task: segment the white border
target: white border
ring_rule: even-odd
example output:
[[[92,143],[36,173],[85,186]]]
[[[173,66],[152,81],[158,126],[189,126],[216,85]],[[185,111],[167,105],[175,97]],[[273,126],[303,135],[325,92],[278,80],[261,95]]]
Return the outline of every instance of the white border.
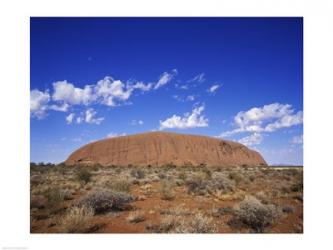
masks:
[[[3,1],[0,4],[1,77],[2,81],[0,94],[1,110],[1,175],[0,188],[1,194],[0,247],[26,247],[30,249],[94,249],[128,249],[203,249],[212,247],[228,249],[250,248],[261,249],[297,249],[330,247],[331,217],[332,200],[330,195],[332,172],[331,147],[332,131],[332,85],[331,81],[332,53],[332,1],[320,1],[292,0],[273,1],[269,0],[242,0],[224,1],[220,0],[190,1],[171,0],[163,1],[152,0],[92,1],[70,1],[66,0],[48,1]],[[29,228],[29,60],[29,16],[304,16],[305,52],[305,86],[304,125],[305,133],[304,137],[305,187],[305,235],[131,235],[29,235]]]

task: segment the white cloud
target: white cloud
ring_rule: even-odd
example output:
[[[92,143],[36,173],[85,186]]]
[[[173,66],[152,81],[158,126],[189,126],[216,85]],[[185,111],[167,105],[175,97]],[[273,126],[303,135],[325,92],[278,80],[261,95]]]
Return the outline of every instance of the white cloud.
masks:
[[[265,127],[265,131],[270,132],[272,132],[281,128],[285,128],[297,125],[302,123],[303,121],[303,113],[304,112],[300,111],[295,114],[291,115],[286,115],[277,121],[273,123],[269,124]]]
[[[292,144],[303,144],[303,135],[299,135],[301,136],[294,136],[291,141]]]
[[[194,95],[190,95],[186,97],[186,101],[194,101],[195,100],[195,96]]]
[[[75,116],[75,115],[76,114],[73,113],[69,114],[66,118],[66,122],[67,124],[71,124],[72,123]]]
[[[205,81],[205,77],[204,79],[205,74],[203,73],[200,74],[189,80],[186,82],[196,82],[201,83]]]
[[[112,132],[108,134],[107,137],[107,138],[111,138],[115,137],[124,136],[127,134],[125,133],[118,134],[116,133]]]
[[[76,105],[82,104],[87,105],[92,102],[95,98],[95,97],[93,93],[93,86],[89,85],[86,85],[83,89],[76,87],[71,83],[70,83],[65,80],[66,81],[60,81],[53,83],[54,92],[51,98],[55,101],[61,101],[69,104]]]
[[[260,107],[255,107],[248,110],[239,112],[234,118],[234,122],[237,127],[236,129],[222,133],[219,137],[226,137],[235,134],[243,132],[273,132],[277,130],[282,128],[286,128],[298,125],[303,122],[303,112],[299,111],[295,113],[291,105],[287,104],[274,103]]]
[[[142,125],[145,123],[141,120],[132,120],[131,125]]]
[[[175,69],[174,69],[170,72],[172,73],[165,72],[160,76],[159,81],[155,84],[154,89],[157,89],[163,86],[169,82],[177,75],[178,71]]]
[[[92,108],[90,108],[86,110],[85,115],[85,121],[86,123],[95,124],[100,124],[104,119],[104,117],[95,118],[95,115],[98,113]]]
[[[47,105],[50,100],[50,96],[48,92],[42,92],[38,90],[33,90],[31,91],[30,92],[30,113],[32,117],[36,117],[39,119],[41,119],[45,117],[47,109],[48,109],[48,105]]]
[[[79,124],[81,124],[84,120],[84,118],[82,117],[77,117],[76,119],[76,123]]]
[[[125,101],[128,100],[131,95],[133,90],[132,88],[126,89],[125,84],[123,83],[119,80],[115,80],[114,81],[112,77],[105,77],[105,78],[99,81],[98,82],[95,88],[96,94],[97,96],[102,98],[102,103],[108,106],[116,106],[115,100],[116,101],[117,100],[121,101]]]
[[[146,84],[143,82],[137,82],[132,86],[130,86],[130,88],[135,89],[139,89],[145,92],[146,91],[148,91],[152,89],[153,85],[153,83],[150,83]]]
[[[189,89],[189,86],[185,84],[184,85],[180,85],[176,83],[175,86],[176,88],[180,89],[185,90]]]
[[[201,106],[193,109],[191,113],[187,113],[182,117],[177,115],[173,115],[173,116],[163,121],[160,121],[160,130],[171,128],[183,129],[199,127],[207,127],[208,125],[208,119],[207,119],[202,115],[201,114],[204,110],[204,105]]]
[[[97,113],[93,108],[90,108],[86,110],[84,114],[82,112],[81,115],[77,115],[74,113],[70,113],[66,118],[66,123],[68,124],[77,123],[75,124],[80,124],[83,122],[85,122],[91,124],[95,124],[99,125],[104,119],[104,117],[99,117],[97,118],[95,117]],[[76,116],[76,120],[75,118]]]
[[[158,82],[152,83],[145,83],[141,81],[135,83],[135,84],[127,82],[126,84],[119,80],[115,80],[111,77],[107,76],[96,83],[97,84],[87,85],[81,88],[74,85],[66,80],[62,81],[53,82],[53,92],[51,97],[48,91],[43,92],[36,89],[30,92],[30,96],[31,100],[30,105],[31,117],[36,117],[39,119],[45,117],[48,110],[66,112],[70,109],[72,105],[83,105],[87,106],[93,104],[100,104],[114,107],[123,104],[129,104],[128,100],[136,89],[145,92],[159,88],[171,81],[178,73],[176,69],[175,69],[170,72],[164,72],[159,78]],[[76,117],[77,123],[81,123],[84,118]]]
[[[195,99],[195,95],[189,95],[183,98],[178,95],[173,95],[172,97],[178,101],[181,102],[190,101],[194,101]]]
[[[70,106],[71,105],[66,104],[68,103],[64,103],[61,105],[56,105],[54,104],[49,107],[51,110],[63,112],[67,112]]]
[[[261,143],[263,139],[263,136],[261,134],[257,133],[252,133],[254,134],[245,137],[239,140],[238,141],[238,142],[243,144],[247,146],[257,145]]]
[[[207,92],[214,94],[221,86],[218,84],[214,84],[216,85],[212,85],[208,90],[207,88]]]

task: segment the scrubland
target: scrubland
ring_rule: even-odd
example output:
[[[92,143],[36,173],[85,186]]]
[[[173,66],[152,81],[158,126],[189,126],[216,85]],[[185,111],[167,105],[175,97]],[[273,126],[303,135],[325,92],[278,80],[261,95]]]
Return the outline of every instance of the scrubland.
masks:
[[[32,164],[30,168],[30,209],[31,233],[303,233],[303,168],[241,166],[226,167],[190,166],[177,167],[170,165],[160,167],[112,166],[106,167],[97,165],[91,166],[75,166]]]

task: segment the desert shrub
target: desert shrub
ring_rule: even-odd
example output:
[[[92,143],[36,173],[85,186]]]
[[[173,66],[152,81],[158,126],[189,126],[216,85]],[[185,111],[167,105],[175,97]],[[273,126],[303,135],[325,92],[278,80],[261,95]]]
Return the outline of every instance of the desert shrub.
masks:
[[[130,202],[134,200],[132,196],[126,193],[112,190],[98,189],[100,190],[93,190],[79,200],[77,204],[79,206],[84,205],[91,206],[94,210],[97,213],[101,213],[106,211],[115,209],[116,210],[121,210],[125,204]]]
[[[138,223],[144,221],[145,221],[146,218],[145,217],[143,212],[134,211],[136,212],[131,212],[127,218],[127,222],[128,221],[131,223]]]
[[[267,195],[264,191],[260,191],[256,193],[255,196],[256,198],[260,200],[260,202],[262,202],[264,204],[268,204],[269,202],[269,200]]]
[[[109,185],[110,188],[116,191],[119,191],[129,193],[131,189],[132,183],[130,181],[124,180],[115,180],[117,181],[112,181]]]
[[[212,176],[212,171],[206,167],[203,167],[202,170],[203,175],[204,174],[206,179],[210,179]]]
[[[168,215],[162,219],[160,224],[153,224],[149,223],[145,225],[146,230],[147,230],[154,233],[167,233],[169,232],[176,227],[179,223],[178,218],[177,218],[174,216]]]
[[[234,181],[227,178],[224,174],[220,173],[215,173],[213,176],[211,184],[213,189],[222,191],[226,193],[227,192],[232,192],[236,189]]]
[[[163,210],[162,209],[161,214],[166,215],[182,216],[186,216],[191,214],[191,212],[187,209],[180,206],[176,206],[178,207],[173,207],[169,209],[165,210]]]
[[[299,201],[303,202],[303,195],[297,194],[291,197],[293,197],[293,198]]]
[[[164,200],[173,200],[175,198],[175,194],[173,190],[173,185],[171,183],[167,181],[163,181],[161,184],[161,193],[162,197],[160,197]]]
[[[167,170],[175,169],[177,166],[171,162],[166,164],[162,167],[164,168],[162,169]]]
[[[293,184],[290,188],[291,191],[294,192],[302,192],[303,190],[303,183],[296,183],[298,184]]]
[[[247,225],[253,229],[257,232],[263,232],[264,228],[272,224],[275,219],[279,216],[278,210],[275,205],[266,205],[262,204],[259,200],[252,196],[246,196],[244,200],[242,201],[235,207],[234,211],[236,219]]]
[[[40,209],[45,208],[46,200],[44,196],[42,195],[31,195],[30,202],[30,208],[36,208]]]
[[[202,195],[206,194],[206,189],[208,184],[206,180],[200,175],[196,175],[192,177],[188,179],[187,179],[185,183],[187,187],[188,193],[199,194],[197,195]]]
[[[182,221],[178,224],[175,227],[174,232],[179,233],[215,233],[217,232],[217,228],[215,224],[213,223],[213,219],[205,216],[200,213],[199,213],[194,216],[194,217],[187,221]]]
[[[228,179],[234,180],[238,185],[244,178],[242,177],[244,176],[239,173],[235,172],[231,172],[232,173],[229,173],[228,177],[230,178]]]
[[[145,176],[145,172],[141,169],[140,169],[134,168],[136,169],[132,169],[130,173],[132,177],[139,179],[143,179]]]
[[[220,208],[213,208],[211,212],[211,215],[215,217],[221,217],[227,214],[229,214],[233,212],[233,209],[230,207],[222,207]]]
[[[156,231],[159,232],[164,233],[169,232],[177,226],[179,225],[179,221],[177,217],[169,215],[165,217],[164,217],[161,222],[159,226]]]
[[[32,175],[30,178],[30,182],[31,186],[35,186],[43,183],[43,177],[40,175]]]
[[[84,205],[86,206],[79,206],[81,207],[75,206],[70,208],[67,212],[59,221],[59,225],[61,232],[68,233],[82,233],[86,231],[88,226],[89,220],[93,217],[94,213],[94,209],[92,207],[88,206]]]
[[[92,166],[90,166],[91,170],[96,172],[97,171],[102,167],[102,165],[98,163],[97,163]]]
[[[83,184],[86,184],[91,181],[92,174],[91,173],[88,169],[87,167],[78,167],[76,171],[76,177],[79,182]]]
[[[43,194],[43,195],[46,200],[46,204],[47,208],[53,209],[57,209],[61,203],[64,199],[64,193],[58,188],[48,188]]]
[[[295,212],[295,208],[293,206],[287,205],[282,208],[282,212],[287,213],[294,213]]]
[[[178,178],[184,181],[186,180],[187,176],[186,172],[183,170],[178,174]]]
[[[158,173],[159,180],[160,179],[166,179],[167,177],[167,175],[165,173],[161,172],[162,173]]]

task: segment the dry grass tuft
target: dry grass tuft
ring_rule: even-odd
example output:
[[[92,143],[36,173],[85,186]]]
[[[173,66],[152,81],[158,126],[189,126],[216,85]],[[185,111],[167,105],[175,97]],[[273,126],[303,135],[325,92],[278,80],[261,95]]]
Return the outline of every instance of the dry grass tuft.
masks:
[[[81,233],[85,232],[88,228],[89,222],[91,218],[92,218],[94,214],[94,210],[92,207],[88,206],[75,206],[70,208],[67,212],[60,220],[58,224],[59,224],[60,231],[64,233]]]
[[[146,220],[144,213],[142,212],[134,211],[136,212],[131,212],[127,218],[127,222],[128,221],[131,223],[137,223],[142,222]]]
[[[161,193],[162,197],[160,197],[164,200],[169,200],[169,201],[174,199],[175,198],[175,194],[173,190],[173,186],[172,183],[171,183],[167,181],[163,181],[161,184]]]

